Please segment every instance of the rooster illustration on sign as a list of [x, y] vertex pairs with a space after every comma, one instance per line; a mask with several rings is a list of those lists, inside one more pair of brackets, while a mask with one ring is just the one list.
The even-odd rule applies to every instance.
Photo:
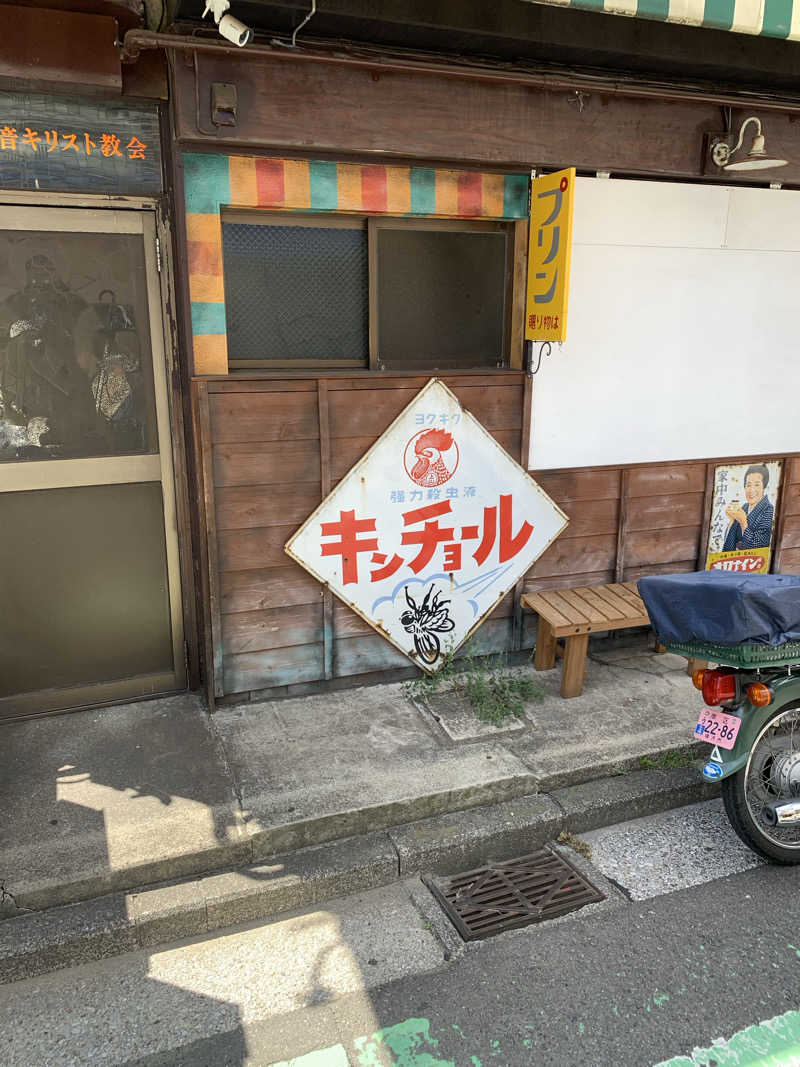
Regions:
[[439, 428], [433, 428], [419, 432], [411, 439], [406, 447], [404, 458], [406, 470], [412, 480], [421, 487], [432, 488], [440, 486], [451, 478], [457, 467], [459, 459], [458, 446], [453, 437], [449, 432]]
[[409, 592], [407, 585], [404, 589], [405, 597], [410, 610], [403, 611], [399, 619], [406, 632], [412, 634], [416, 652], [423, 661], [430, 665], [436, 662], [441, 652], [441, 645], [438, 634], [452, 631], [456, 624], [449, 616], [447, 606], [450, 600], [440, 600], [441, 594], [432, 584], [419, 607]]

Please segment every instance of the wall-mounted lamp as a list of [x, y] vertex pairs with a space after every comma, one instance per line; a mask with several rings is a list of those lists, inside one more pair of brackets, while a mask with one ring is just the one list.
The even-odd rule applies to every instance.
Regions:
[[[735, 135], [731, 133], [727, 134], [713, 134], [709, 136], [710, 159], [715, 167], [728, 171], [739, 171], [768, 169], [787, 165], [788, 160], [768, 156], [765, 149], [765, 139], [762, 131], [760, 119], [755, 116], [749, 116], [742, 122], [735, 145], [731, 146]], [[746, 127], [751, 123], [755, 123], [757, 130], [748, 153], [743, 157], [735, 161], [731, 160], [742, 146]]]

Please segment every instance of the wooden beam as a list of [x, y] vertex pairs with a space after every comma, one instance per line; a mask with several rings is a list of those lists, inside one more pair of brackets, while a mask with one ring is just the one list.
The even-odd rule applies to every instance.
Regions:
[[[527, 472], [529, 454], [532, 417], [532, 404], [533, 378], [526, 375], [523, 381], [523, 399], [521, 433], [520, 464]], [[524, 615], [522, 597], [525, 587], [525, 574], [516, 583], [514, 590], [514, 610], [512, 628], [512, 649], [516, 651], [520, 650], [522, 646]], [[527, 223], [525, 230], [527, 235]]]
[[[511, 296], [510, 342], [508, 347], [510, 368], [522, 369], [524, 356], [524, 343], [527, 285], [528, 238], [529, 224], [527, 218], [515, 222], [513, 229], [513, 254]], [[527, 453], [523, 460], [523, 466], [527, 465]]]
[[[245, 106], [240, 108], [237, 125], [223, 130], [225, 150], [283, 152], [317, 159], [366, 157], [373, 163], [381, 160], [447, 162], [528, 170], [534, 166], [558, 166], [568, 162], [582, 169], [651, 176], [702, 177], [702, 132], [721, 130], [720, 106], [712, 102], [630, 98], [599, 89], [582, 93], [579, 107], [575, 91], [544, 89], [531, 85], [464, 79], [457, 82], [434, 73], [372, 72], [351, 67], [321, 66], [290, 59], [254, 58], [238, 64], [224, 56], [197, 54], [197, 87], [194, 70], [180, 62], [173, 64], [176, 134], [183, 143], [202, 143], [206, 151], [216, 142], [198, 129], [196, 100], [208, 101], [212, 82], [235, 82]], [[800, 181], [800, 127], [789, 114], [770, 112], [768, 136], [792, 162], [780, 174], [786, 184]], [[733, 109], [733, 129], [750, 112]], [[737, 184], [764, 180], [745, 174], [737, 176]], [[210, 115], [201, 113], [199, 121], [205, 130], [210, 124]]]
[[[330, 430], [328, 396], [328, 381], [320, 378], [317, 383], [320, 453], [320, 472], [321, 494], [323, 501], [331, 491]], [[334, 677], [334, 636], [333, 595], [330, 588], [326, 587], [323, 596], [323, 655], [325, 680]]]
[[786, 458], [781, 463], [781, 480], [779, 492], [775, 504], [775, 514], [772, 539], [773, 551], [771, 570], [776, 573], [780, 573], [783, 551], [783, 544], [786, 518], [785, 509], [785, 501], [787, 497], [786, 487], [790, 476], [791, 464], [790, 459]]
[[214, 711], [215, 698], [224, 694], [223, 677], [223, 652], [220, 608], [216, 526], [210, 417], [207, 388], [205, 383], [196, 382], [192, 384], [192, 403], [194, 419], [195, 466], [200, 483], [199, 506], [201, 527], [200, 552], [202, 601], [205, 611], [204, 628], [205, 678], [209, 710]]
[[617, 538], [617, 546], [615, 570], [615, 580], [618, 584], [624, 580], [625, 552], [628, 523], [630, 481], [630, 473], [629, 469], [622, 469], [620, 483], [620, 499]]
[[705, 569], [709, 541], [715, 477], [715, 463], [707, 463], [703, 505], [701, 535], [697, 563], [697, 569], [701, 570]]

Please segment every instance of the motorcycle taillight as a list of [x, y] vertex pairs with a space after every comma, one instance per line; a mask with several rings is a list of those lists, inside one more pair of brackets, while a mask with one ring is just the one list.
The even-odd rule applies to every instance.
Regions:
[[712, 669], [703, 671], [702, 686], [702, 694], [706, 705], [715, 706], [736, 699], [736, 678], [735, 674], [719, 669]]

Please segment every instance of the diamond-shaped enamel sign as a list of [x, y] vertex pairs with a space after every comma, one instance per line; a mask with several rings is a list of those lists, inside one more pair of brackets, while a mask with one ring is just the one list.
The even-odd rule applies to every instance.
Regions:
[[455, 652], [567, 525], [567, 517], [438, 379], [429, 382], [286, 544], [286, 551], [421, 668], [435, 673], [449, 651]]

